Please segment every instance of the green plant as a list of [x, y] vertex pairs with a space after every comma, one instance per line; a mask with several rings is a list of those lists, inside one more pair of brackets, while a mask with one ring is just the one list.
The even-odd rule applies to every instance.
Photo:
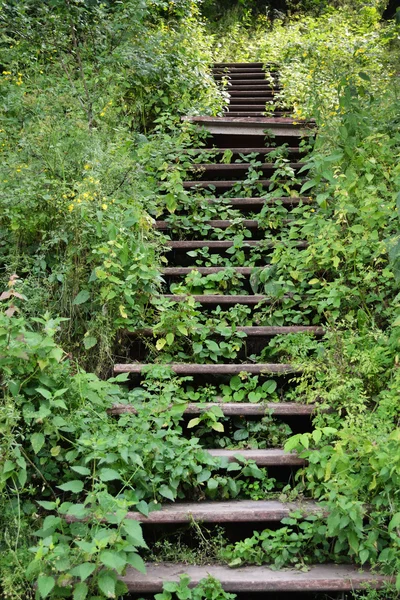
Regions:
[[219, 582], [210, 576], [207, 578], [202, 580], [195, 586], [193, 588], [189, 587], [190, 579], [187, 575], [181, 575], [179, 582], [168, 582], [163, 585], [163, 593], [155, 595], [155, 600], [171, 600], [176, 597], [180, 600], [234, 600], [237, 595], [225, 592]]

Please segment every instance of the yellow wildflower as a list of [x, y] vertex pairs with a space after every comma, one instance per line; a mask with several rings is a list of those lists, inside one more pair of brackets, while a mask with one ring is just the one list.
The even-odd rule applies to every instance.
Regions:
[[101, 207], [103, 210], [107, 210], [107, 204], [103, 203], [101, 206]]
[[89, 164], [85, 164], [84, 167], [85, 170], [89, 170], [90, 169], [90, 165]]
[[74, 208], [74, 204], [72, 203], [68, 206], [68, 210], [71, 212], [72, 212]]

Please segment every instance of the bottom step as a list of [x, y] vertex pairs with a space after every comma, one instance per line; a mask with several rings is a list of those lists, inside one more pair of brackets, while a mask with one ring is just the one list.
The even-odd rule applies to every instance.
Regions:
[[311, 566], [308, 572], [289, 570], [273, 570], [265, 566], [251, 567], [245, 567], [233, 569], [225, 566], [212, 565], [208, 566], [195, 566], [167, 563], [153, 564], [149, 563], [147, 567], [147, 573], [143, 574], [129, 568], [126, 575], [122, 578], [130, 592], [145, 593], [157, 593], [162, 591], [163, 583], [171, 581], [179, 581], [179, 576], [186, 573], [191, 579], [191, 586], [197, 585], [199, 581], [209, 576], [217, 578], [226, 592], [313, 592], [350, 591], [369, 587], [377, 589], [394, 580], [389, 577], [373, 573], [367, 570], [360, 572], [357, 567], [349, 565], [337, 565], [331, 564]]

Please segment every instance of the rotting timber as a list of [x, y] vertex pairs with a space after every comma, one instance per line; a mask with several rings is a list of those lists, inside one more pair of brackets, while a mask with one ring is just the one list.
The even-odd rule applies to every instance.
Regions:
[[[259, 211], [275, 200], [263, 198], [262, 193], [255, 197], [237, 197], [234, 192], [236, 183], [245, 178], [248, 166], [245, 162], [226, 164], [216, 161], [229, 149], [233, 158], [257, 155], [262, 164], [262, 178], [258, 182], [263, 190], [268, 190], [275, 166], [267, 157], [281, 144], [286, 144], [291, 167], [296, 171], [303, 166], [300, 140], [313, 134], [313, 122], [296, 122], [290, 115], [289, 109], [274, 108], [274, 100], [280, 88], [275, 66], [266, 66], [261, 63], [216, 63], [213, 68], [214, 78], [228, 91], [230, 99], [226, 114], [219, 117], [190, 117], [186, 118], [209, 132], [208, 142], [216, 162], [202, 163], [191, 179], [184, 183], [185, 190], [213, 190], [207, 197], [208, 203], [219, 204], [223, 193], [225, 202], [243, 213], [243, 224], [250, 231], [249, 246], [257, 247], [257, 220], [246, 220], [247, 211]], [[387, 581], [385, 577], [351, 565], [324, 564], [311, 566], [307, 573], [288, 569], [277, 571], [266, 566], [233, 568], [219, 565], [204, 566], [154, 563], [148, 564], [145, 576], [131, 568], [123, 578], [132, 594], [151, 594], [161, 592], [164, 581], [178, 581], [180, 574], [188, 573], [194, 585], [209, 574], [220, 580], [226, 592], [273, 594], [273, 598], [286, 597], [286, 593], [343, 593], [368, 587], [379, 588]], [[141, 521], [147, 527], [196, 521], [211, 523], [257, 523], [257, 527], [279, 522], [295, 509], [305, 515], [324, 514], [324, 510], [312, 501], [295, 502], [234, 500], [234, 501], [167, 504], [147, 517], [135, 512], [130, 513], [130, 518]], [[164, 279], [168, 282], [179, 280], [195, 269], [204, 274], [216, 273], [224, 267], [197, 267], [188, 265], [187, 252], [196, 248], [208, 248], [222, 253], [233, 244], [229, 239], [219, 242], [192, 236], [188, 240], [176, 239], [172, 229], [167, 256], [174, 263], [163, 270]], [[291, 364], [259, 364], [239, 362], [235, 364], [195, 364], [175, 363], [170, 365], [177, 374], [195, 376], [204, 379], [230, 376], [243, 372], [257, 374], [274, 373], [280, 378], [296, 371]], [[209, 448], [210, 454], [233, 460], [237, 453], [260, 464], [280, 469], [288, 469], [292, 473], [305, 463], [301, 458], [280, 448], [240, 451]], [[205, 311], [218, 306], [246, 305], [251, 306], [268, 301], [267, 296], [252, 293], [238, 295], [194, 295]], [[243, 402], [235, 405], [219, 403], [226, 416], [250, 415], [254, 418], [261, 417], [268, 406]], [[274, 414], [293, 418], [309, 419], [315, 407], [291, 402], [275, 404]], [[299, 328], [292, 326], [245, 328], [247, 335], [267, 344], [272, 335], [297, 332]], [[115, 373], [128, 373], [139, 382], [145, 362], [138, 362], [133, 352], [130, 362], [115, 365]], [[275, 199], [288, 208], [313, 201], [299, 195]], [[128, 412], [135, 413], [135, 406], [116, 406], [112, 412], [115, 416]], [[186, 414], [199, 414], [206, 407], [192, 403], [186, 408]], [[250, 277], [252, 269], [231, 264], [245, 279]], [[210, 228], [229, 228], [229, 221], [208, 221]], [[299, 329], [322, 336], [322, 327], [303, 327]], [[157, 229], [169, 231], [168, 220], [160, 220], [155, 223]], [[164, 297], [178, 302], [184, 300], [185, 296], [166, 293]], [[141, 334], [151, 335], [151, 330]]]

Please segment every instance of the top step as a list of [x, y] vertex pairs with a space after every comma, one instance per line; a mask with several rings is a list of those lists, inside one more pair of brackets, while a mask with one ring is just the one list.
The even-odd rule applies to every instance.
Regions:
[[261, 68], [265, 66], [273, 66], [272, 64], [268, 65], [261, 62], [250, 62], [246, 63], [232, 62], [234, 63], [226, 62], [217, 62], [213, 64], [213, 68], [220, 67], [236, 67], [241, 68], [245, 67], [256, 68]]

